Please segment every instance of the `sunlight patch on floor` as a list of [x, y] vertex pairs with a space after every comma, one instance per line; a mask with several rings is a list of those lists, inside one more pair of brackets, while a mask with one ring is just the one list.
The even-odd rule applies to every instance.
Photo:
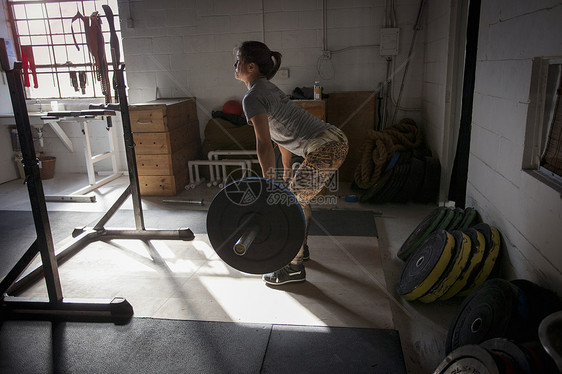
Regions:
[[246, 278], [231, 279], [220, 277], [199, 276], [200, 281], [233, 321], [263, 323], [293, 324], [326, 326], [325, 323], [289, 294], [266, 286], [259, 275], [253, 276], [248, 275]]

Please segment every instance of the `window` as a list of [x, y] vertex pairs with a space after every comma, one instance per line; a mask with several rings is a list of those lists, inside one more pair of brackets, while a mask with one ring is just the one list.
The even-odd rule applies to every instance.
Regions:
[[527, 121], [527, 128], [523, 162], [523, 168], [532, 175], [556, 189], [562, 193], [562, 105], [561, 101], [562, 87], [562, 58], [548, 58], [538, 57], [533, 60], [533, 65], [531, 83], [530, 102]]
[[104, 97], [101, 85], [96, 76], [94, 61], [86, 44], [85, 24], [81, 19], [72, 20], [78, 14], [88, 18], [95, 12], [99, 12], [103, 37], [105, 45], [105, 53], [109, 69], [109, 77], [112, 78], [112, 59], [109, 42], [110, 38], [109, 27], [101, 5], [108, 4], [116, 16], [114, 21], [119, 40], [121, 39], [117, 11], [117, 0], [8, 0], [8, 16], [14, 37], [14, 42], [19, 59], [23, 62], [24, 77], [27, 97], [36, 99], [49, 98], [59, 98]]
[[546, 96], [544, 125], [547, 130], [546, 135], [544, 151], [541, 156], [541, 167], [542, 167], [562, 178], [562, 107], [561, 103], [562, 83], [562, 61], [560, 62], [550, 63], [548, 67], [547, 89]]

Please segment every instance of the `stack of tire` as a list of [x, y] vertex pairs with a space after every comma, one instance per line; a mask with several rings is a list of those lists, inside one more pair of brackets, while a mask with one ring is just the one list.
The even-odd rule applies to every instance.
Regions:
[[474, 209], [467, 209], [439, 208], [426, 217], [420, 229], [414, 231], [413, 236], [416, 240], [407, 240], [409, 256], [402, 254], [407, 260], [397, 284], [397, 293], [409, 301], [418, 300], [425, 303], [447, 300], [457, 295], [466, 296], [475, 288], [488, 279], [494, 270], [500, 252], [501, 242], [501, 234], [497, 228], [486, 223], [472, 224], [476, 216]]
[[360, 202], [366, 202], [379, 204], [392, 202], [399, 203], [415, 202], [418, 203], [435, 203], [438, 196], [441, 168], [439, 159], [429, 156], [425, 153], [406, 151], [396, 151], [392, 157], [377, 182], [363, 193], [360, 198]]
[[546, 318], [562, 309], [562, 301], [555, 293], [528, 280], [520, 279], [509, 281], [498, 278], [488, 280], [474, 290], [462, 303], [450, 327], [445, 347], [447, 356], [434, 373], [456, 373], [460, 365], [470, 369], [477, 369], [481, 372], [500, 373], [557, 373], [558, 369], [550, 356], [545, 352], [539, 336], [539, 327]]

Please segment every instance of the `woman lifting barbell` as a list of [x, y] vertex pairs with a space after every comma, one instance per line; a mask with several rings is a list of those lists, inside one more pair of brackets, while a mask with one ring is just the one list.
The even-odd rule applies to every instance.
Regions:
[[[254, 127], [256, 138], [257, 153], [263, 176], [271, 179], [275, 179], [275, 159], [272, 141], [276, 143], [280, 150], [283, 166], [283, 179], [289, 182], [289, 188], [296, 197], [304, 212], [308, 232], [308, 227], [311, 217], [310, 200], [317, 195], [344, 161], [348, 151], [348, 140], [340, 129], [317, 118], [292, 102], [286, 94], [270, 81], [281, 66], [281, 54], [270, 50], [264, 43], [256, 41], [246, 41], [237, 50], [234, 66], [236, 79], [244, 82], [248, 90], [242, 102], [244, 112], [249, 124]], [[264, 282], [274, 285], [305, 281], [306, 275], [303, 260], [309, 258], [306, 235], [303, 244], [296, 257], [288, 264], [279, 270], [263, 275]], [[292, 153], [305, 158], [293, 175], [291, 163]]]

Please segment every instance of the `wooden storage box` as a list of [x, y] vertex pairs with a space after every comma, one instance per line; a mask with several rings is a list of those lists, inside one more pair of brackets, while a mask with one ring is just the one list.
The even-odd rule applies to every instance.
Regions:
[[174, 196], [183, 190], [187, 182], [187, 171], [177, 175], [163, 175], [159, 176], [157, 175], [153, 176], [151, 175], [139, 176], [139, 184], [141, 195], [154, 196]]
[[140, 154], [136, 155], [137, 163], [138, 175], [152, 175], [156, 176], [167, 175], [175, 175], [179, 173], [184, 169], [187, 168], [188, 158], [188, 149], [185, 148], [177, 152], [169, 154]]
[[195, 98], [188, 98], [186, 99], [165, 99], [157, 100], [145, 103], [131, 105], [129, 108], [131, 127], [133, 133], [146, 132], [161, 132], [174, 130], [179, 127], [187, 121], [197, 120], [197, 113], [196, 109]]
[[325, 120], [326, 116], [326, 108], [325, 101], [321, 100], [294, 100], [294, 103], [299, 106], [306, 110], [313, 115], [321, 120]]
[[176, 175], [187, 169], [188, 161], [197, 159], [199, 154], [199, 148], [194, 144], [187, 144], [182, 149], [177, 152], [170, 154], [162, 154], [158, 155], [152, 154], [138, 154], [136, 155], [138, 175]]
[[162, 99], [140, 104], [134, 104], [129, 107], [139, 180], [140, 195], [173, 196], [180, 192], [185, 187], [187, 176], [187, 165], [189, 160], [197, 159], [200, 151], [201, 143], [195, 103], [195, 97], [185, 99]]
[[190, 140], [189, 127], [185, 125], [168, 132], [145, 132], [133, 133], [133, 138], [135, 145], [135, 152], [138, 154], [154, 154], [152, 155], [172, 153], [180, 150]]
[[352, 182], [354, 178], [355, 167], [361, 162], [361, 146], [368, 136], [369, 132], [375, 128], [376, 114], [376, 93], [371, 91], [358, 91], [356, 92], [332, 92], [327, 100], [326, 112], [327, 118], [327, 122], [342, 129], [349, 141], [349, 150], [346, 159], [339, 170], [340, 181]]

